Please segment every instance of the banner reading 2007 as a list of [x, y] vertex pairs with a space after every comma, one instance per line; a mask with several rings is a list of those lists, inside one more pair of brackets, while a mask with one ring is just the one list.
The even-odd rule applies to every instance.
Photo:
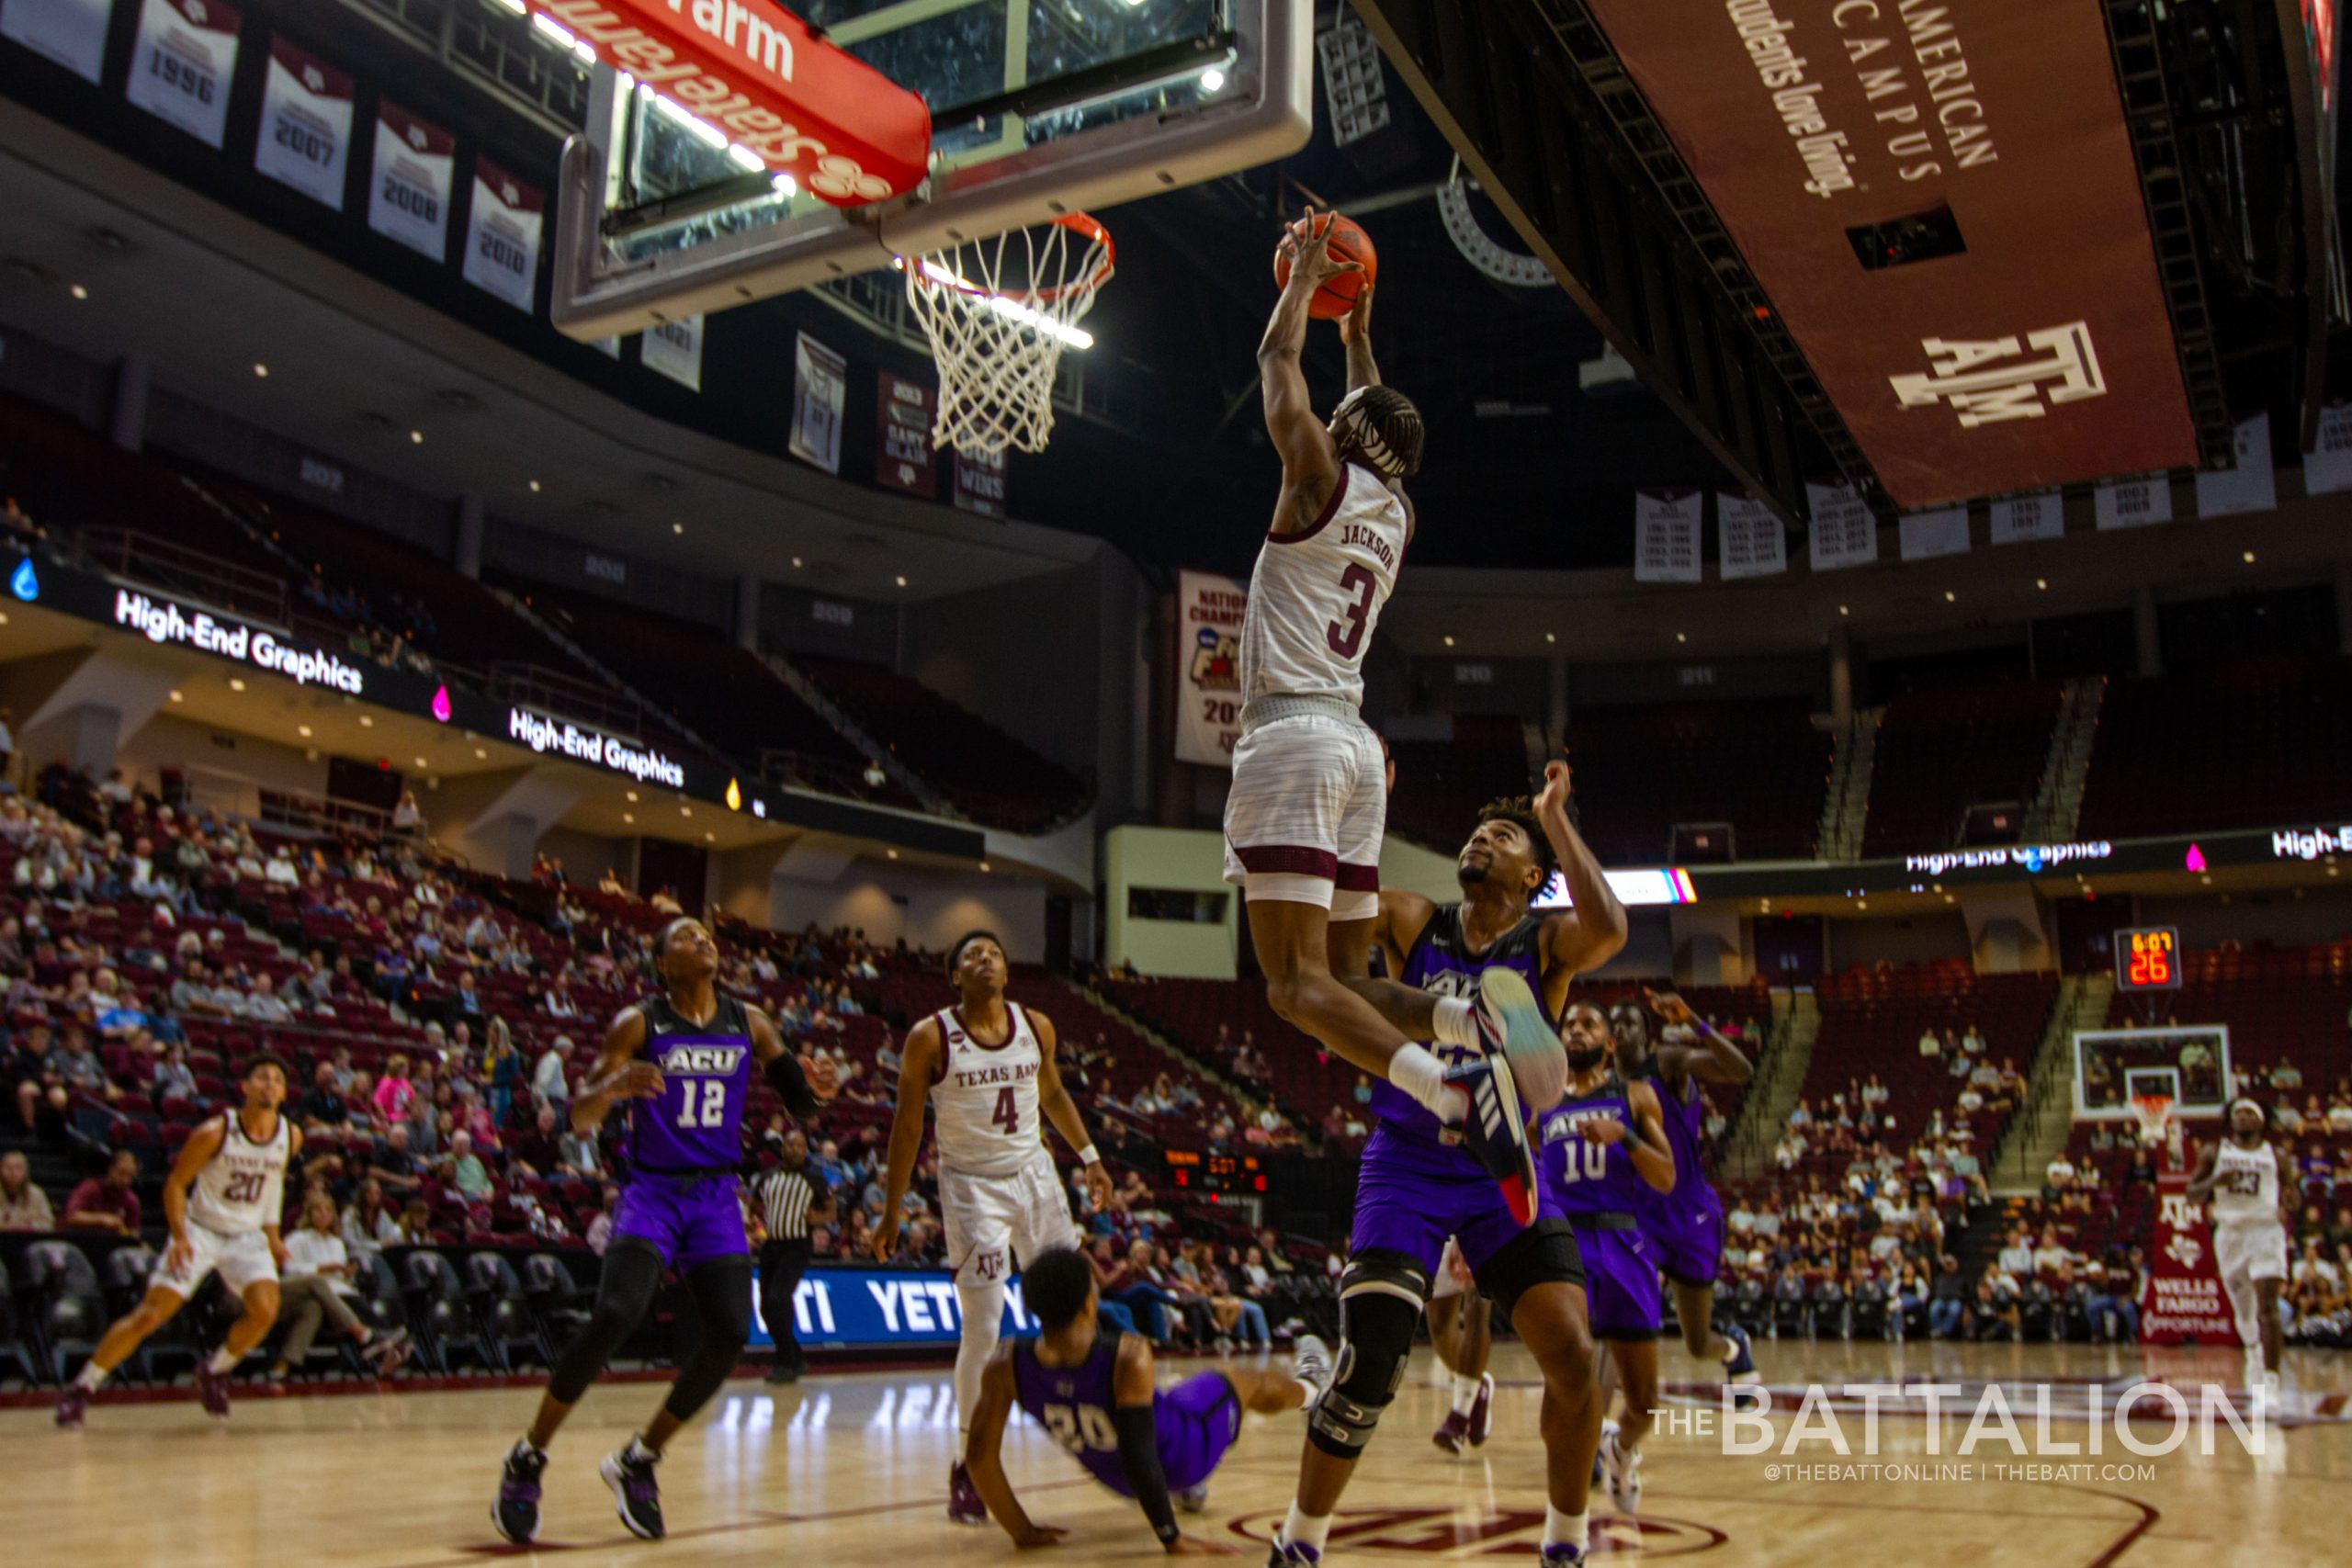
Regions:
[[1178, 711], [1174, 747], [1177, 761], [1229, 768], [1240, 731], [1239, 647], [1248, 594], [1246, 584], [1226, 577], [1187, 571], [1180, 574], [1178, 647]]

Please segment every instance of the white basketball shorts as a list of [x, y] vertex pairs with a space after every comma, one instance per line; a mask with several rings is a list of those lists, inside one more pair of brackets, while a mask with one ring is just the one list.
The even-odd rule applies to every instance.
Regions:
[[1034, 1159], [1024, 1168], [1007, 1176], [978, 1175], [942, 1167], [939, 1179], [941, 1210], [948, 1265], [959, 1284], [1002, 1283], [1012, 1276], [1015, 1259], [1023, 1264], [1053, 1247], [1079, 1247], [1080, 1236], [1050, 1154], [1041, 1145]]
[[1307, 714], [1281, 718], [1249, 730], [1235, 746], [1232, 784], [1225, 811], [1225, 881], [1244, 887], [1246, 898], [1313, 904], [1326, 908], [1336, 921], [1372, 919], [1377, 912], [1380, 854], [1385, 818], [1385, 761], [1378, 739], [1367, 726], [1331, 716]]
[[241, 1296], [254, 1283], [277, 1281], [280, 1276], [265, 1233], [256, 1231], [231, 1236], [217, 1233], [191, 1221], [186, 1226], [190, 1253], [188, 1263], [178, 1270], [169, 1268], [169, 1246], [158, 1258], [148, 1284], [168, 1290], [185, 1301], [191, 1298], [209, 1274], [217, 1269], [231, 1290]]
[[2224, 1281], [2238, 1279], [2252, 1280], [2288, 1279], [2289, 1272], [2288, 1246], [2284, 1225], [2275, 1219], [2218, 1223], [2213, 1229], [2217, 1269]]

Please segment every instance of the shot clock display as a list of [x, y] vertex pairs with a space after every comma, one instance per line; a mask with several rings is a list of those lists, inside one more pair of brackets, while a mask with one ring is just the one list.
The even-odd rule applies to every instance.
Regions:
[[1268, 1190], [1265, 1168], [1256, 1155], [1234, 1155], [1165, 1147], [1161, 1152], [1172, 1185], [1181, 1190], [1212, 1194], [1235, 1193], [1263, 1195]]
[[2176, 928], [2120, 929], [2114, 935], [2115, 980], [2118, 990], [2129, 993], [2180, 989], [2182, 983], [2177, 931]]

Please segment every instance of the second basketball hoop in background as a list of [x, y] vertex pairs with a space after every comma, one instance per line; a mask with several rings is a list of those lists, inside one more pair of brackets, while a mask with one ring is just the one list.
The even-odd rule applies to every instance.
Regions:
[[974, 454], [999, 455], [1011, 446], [1031, 452], [1044, 451], [1054, 423], [1053, 390], [1062, 352], [1091, 347], [1092, 338], [1079, 326], [1114, 270], [1114, 248], [1106, 228], [1086, 214], [1071, 213], [1038, 225], [902, 261], [910, 305], [926, 331], [939, 371], [940, 397], [933, 443]]

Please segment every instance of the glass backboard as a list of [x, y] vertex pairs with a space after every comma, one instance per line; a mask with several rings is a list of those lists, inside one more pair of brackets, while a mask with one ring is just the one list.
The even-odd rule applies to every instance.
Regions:
[[746, 173], [668, 103], [641, 87], [631, 92], [609, 64], [595, 66], [588, 131], [566, 146], [557, 240], [555, 322], [585, 341], [736, 305], [884, 265], [908, 255], [1214, 178], [1295, 152], [1311, 133], [1313, 8], [1303, 0], [812, 0], [794, 9], [826, 39], [926, 99], [933, 123], [930, 177], [914, 194], [868, 207], [841, 209], [763, 172]]
[[2232, 1082], [2227, 1026], [2215, 1024], [2077, 1032], [2072, 1036], [2075, 1057], [2075, 1120], [2127, 1122], [2135, 1116], [2130, 1100], [2135, 1085], [2152, 1082], [2160, 1071], [2175, 1082], [2173, 1115], [2183, 1118], [2217, 1117], [2225, 1111]]

